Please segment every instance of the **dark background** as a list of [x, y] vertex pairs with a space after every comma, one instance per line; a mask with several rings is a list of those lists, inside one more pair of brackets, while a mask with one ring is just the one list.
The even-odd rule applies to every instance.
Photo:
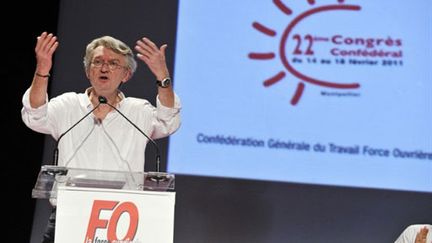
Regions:
[[4, 227], [0, 241], [25, 243], [30, 242], [30, 238], [35, 204], [36, 200], [31, 198], [31, 192], [41, 164], [44, 136], [36, 133], [25, 127], [20, 117], [22, 94], [30, 84], [35, 70], [35, 64], [34, 49], [37, 36], [44, 30], [56, 32], [59, 1], [46, 0], [48, 1], [30, 1], [26, 2], [14, 1], [2, 3], [0, 20], [2, 28], [1, 42], [2, 50], [1, 65], [0, 67], [3, 87], [2, 96], [3, 106], [7, 111], [2, 112], [3, 136], [3, 153], [1, 175], [6, 184], [3, 188], [5, 189], [2, 199], [3, 223]]
[[[50, 97], [66, 91], [82, 91], [87, 85], [82, 68], [82, 59], [86, 42], [103, 34], [116, 36], [132, 46], [137, 39], [147, 35], [157, 43], [168, 42], [167, 56], [169, 68], [174, 71], [176, 18], [178, 1], [172, 0], [149, 1], [141, 0], [122, 1], [114, 0], [75, 1], [71, 0], [48, 0], [29, 3], [13, 2], [9, 8], [2, 7], [3, 36], [2, 41], [6, 56], [2, 57], [1, 77], [6, 77], [4, 90], [6, 111], [3, 116], [6, 146], [2, 178], [6, 179], [6, 190], [4, 211], [6, 212], [3, 242], [30, 242], [33, 233], [32, 242], [37, 242], [46, 223], [47, 213], [47, 201], [31, 199], [31, 192], [41, 165], [49, 161], [52, 153], [51, 138], [34, 132], [24, 126], [20, 116], [22, 94], [29, 87], [35, 68], [34, 48], [37, 36], [43, 31], [53, 32], [60, 37], [60, 45], [56, 53], [52, 81], [50, 87]], [[407, 225], [415, 223], [432, 223], [432, 194], [411, 192], [322, 186], [176, 175], [175, 243], [231, 243], [246, 242], [250, 243], [291, 242], [296, 243], [319, 242], [346, 243], [365, 242], [374, 243], [393, 242]], [[153, 79], [148, 71], [141, 64], [135, 76], [124, 88], [126, 95], [144, 97], [153, 102], [156, 90], [152, 81], [150, 86], [139, 81]], [[163, 153], [162, 170], [166, 168], [166, 150], [168, 143], [167, 139], [158, 141]], [[154, 151], [148, 145], [146, 170], [154, 170], [152, 163]]]

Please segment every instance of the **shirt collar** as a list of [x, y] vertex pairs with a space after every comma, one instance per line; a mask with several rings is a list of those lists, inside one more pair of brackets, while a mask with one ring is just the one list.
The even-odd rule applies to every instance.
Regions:
[[[88, 87], [79, 99], [81, 106], [86, 107], [89, 109], [93, 108], [92, 107], [92, 103], [91, 103], [89, 95], [90, 93], [93, 89], [93, 87]], [[123, 92], [119, 90], [117, 90], [118, 92], [118, 96], [120, 97], [120, 101], [118, 104], [119, 108], [123, 102], [123, 101], [125, 98], [125, 96]]]

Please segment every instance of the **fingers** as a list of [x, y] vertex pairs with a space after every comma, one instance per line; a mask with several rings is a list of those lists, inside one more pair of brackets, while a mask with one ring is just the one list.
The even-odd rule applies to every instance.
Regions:
[[41, 48], [42, 44], [46, 38], [47, 34], [48, 33], [44, 32], [39, 36], [37, 38], [37, 42], [35, 50], [37, 53]]
[[149, 39], [145, 37], [140, 40], [137, 41], [137, 46], [147, 50], [151, 52], [152, 51], [158, 51], [158, 46], [157, 48], [156, 44]]
[[166, 44], [165, 44], [161, 46], [160, 51], [161, 51], [163, 56], [165, 56], [165, 51], [168, 45]]
[[157, 48], [155, 44], [148, 39], [146, 38], [142, 38], [142, 39], [137, 41], [137, 45], [135, 46], [136, 52], [137, 50], [139, 54], [143, 55], [145, 59], [147, 59], [151, 57], [156, 51], [157, 53]]
[[53, 33], [48, 34], [47, 32], [43, 32], [40, 36], [37, 37], [37, 42], [35, 50], [36, 53], [40, 55], [49, 54], [47, 55], [52, 55], [56, 49], [58, 45], [57, 37], [52, 34]]
[[159, 49], [158, 46], [148, 38], [144, 37], [136, 42], [135, 50], [138, 52], [137, 57], [145, 63], [156, 77], [157, 79], [161, 80], [166, 77], [169, 77], [169, 72], [166, 64], [165, 55], [165, 51], [168, 45], [164, 44]]
[[136, 51], [143, 56], [145, 56], [142, 58], [148, 59], [153, 57], [156, 58], [161, 58], [163, 61], [165, 58], [165, 50], [168, 46], [165, 44], [159, 49], [156, 44], [149, 39], [145, 37], [137, 41], [135, 48]]
[[55, 36], [51, 33], [44, 32], [39, 36], [37, 37], [37, 41], [35, 49], [36, 59], [37, 64], [36, 65], [36, 72], [45, 75], [43, 74], [49, 73], [50, 70], [52, 66], [52, 57], [59, 44], [57, 40], [57, 37]]
[[58, 45], [57, 38], [56, 36], [52, 36], [52, 37], [49, 41], [46, 46], [46, 50], [48, 53], [48, 54], [52, 55], [54, 51], [55, 51]]

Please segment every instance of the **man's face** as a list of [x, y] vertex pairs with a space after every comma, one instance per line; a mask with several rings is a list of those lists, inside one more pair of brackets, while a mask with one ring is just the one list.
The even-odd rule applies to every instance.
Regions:
[[126, 60], [124, 56], [116, 53], [109, 49], [102, 46], [98, 46], [93, 53], [94, 54], [87, 72], [87, 76], [89, 79], [92, 86], [98, 95], [109, 96], [116, 92], [120, 84], [127, 81], [130, 76], [130, 72], [126, 65]]

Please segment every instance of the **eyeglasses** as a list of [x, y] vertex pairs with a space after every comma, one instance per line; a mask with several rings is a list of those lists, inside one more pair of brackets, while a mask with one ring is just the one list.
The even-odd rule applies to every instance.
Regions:
[[127, 68], [124, 66], [120, 65], [117, 61], [113, 60], [111, 60], [107, 62], [100, 60], [95, 60], [91, 62], [91, 65], [96, 68], [101, 68], [106, 64], [110, 70], [114, 70], [122, 68]]

